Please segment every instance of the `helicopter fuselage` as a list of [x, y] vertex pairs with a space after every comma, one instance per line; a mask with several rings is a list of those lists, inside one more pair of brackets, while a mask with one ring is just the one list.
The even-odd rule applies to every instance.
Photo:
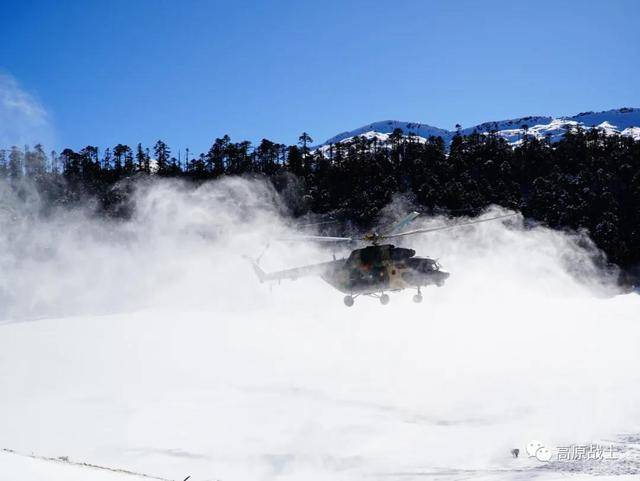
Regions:
[[348, 295], [373, 294], [431, 285], [442, 286], [450, 274], [441, 270], [436, 260], [424, 257], [416, 257], [413, 249], [401, 248], [390, 245], [375, 245], [354, 250], [348, 258], [336, 260], [325, 264], [326, 268], [319, 274], [322, 279], [338, 290]]

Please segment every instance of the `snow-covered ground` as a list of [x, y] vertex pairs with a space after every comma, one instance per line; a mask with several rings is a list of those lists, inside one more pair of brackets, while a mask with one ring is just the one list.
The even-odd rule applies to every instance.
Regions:
[[[266, 187], [231, 178], [191, 193], [166, 183], [140, 195], [138, 216], [126, 225], [105, 224], [70, 212], [49, 223], [3, 220], [0, 236], [0, 300], [0, 449], [0, 471], [0, 480], [49, 481], [146, 479], [142, 475], [174, 480], [322, 479], [441, 480], [591, 479], [636, 480], [640, 471], [640, 324], [640, 297], [635, 294], [614, 295], [588, 263], [586, 254], [569, 236], [541, 228], [524, 231], [519, 223], [484, 223], [406, 241], [421, 254], [436, 257], [452, 275], [445, 287], [426, 290], [423, 305], [412, 304], [410, 292], [396, 293], [387, 307], [372, 299], [357, 299], [354, 308], [343, 307], [341, 295], [315, 278], [273, 286], [259, 284], [241, 254], [260, 255], [266, 238], [288, 231], [274, 206], [272, 193]], [[613, 447], [613, 459], [542, 462], [526, 456], [525, 445], [535, 438], [555, 453], [560, 446], [596, 444]], [[325, 259], [332, 255], [313, 246], [273, 244], [264, 254], [261, 265], [269, 270]], [[440, 224], [444, 219], [427, 219], [416, 223]], [[520, 448], [520, 458], [512, 458], [511, 449]]]
[[121, 481], [128, 480], [149, 481], [153, 480], [170, 481], [163, 478], [152, 476], [142, 473], [136, 473], [126, 470], [99, 466], [71, 460], [65, 457], [55, 458], [50, 458], [33, 454], [18, 453], [6, 449], [0, 451], [0, 476], [4, 479], [31, 481], [53, 480], [76, 481]]
[[[485, 134], [494, 131], [512, 145], [518, 145], [525, 134], [543, 139], [549, 136], [552, 142], [559, 141], [567, 131], [580, 126], [586, 129], [593, 128], [601, 129], [608, 134], [619, 133], [623, 135], [632, 137], [636, 140], [640, 139], [640, 108], [622, 108], [599, 112], [584, 112], [570, 117], [530, 116], [516, 119], [488, 122], [459, 130], [462, 135], [469, 135], [474, 132]], [[446, 144], [450, 142], [457, 131], [443, 129], [420, 123], [389, 120], [372, 123], [354, 130], [341, 133], [329, 139], [318, 147], [325, 149], [331, 144], [348, 141], [357, 136], [387, 140], [389, 134], [399, 127], [405, 135], [411, 135], [423, 142], [431, 136], [442, 137]]]

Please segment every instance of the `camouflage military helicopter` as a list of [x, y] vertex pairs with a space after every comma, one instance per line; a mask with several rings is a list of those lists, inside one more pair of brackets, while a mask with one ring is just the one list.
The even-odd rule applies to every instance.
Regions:
[[261, 269], [257, 260], [252, 261], [253, 267], [260, 281], [278, 281], [286, 279], [295, 280], [304, 276], [318, 276], [333, 287], [345, 294], [344, 305], [351, 307], [358, 296], [368, 296], [378, 298], [382, 305], [387, 305], [390, 299], [386, 292], [397, 291], [413, 287], [418, 291], [413, 297], [413, 302], [420, 303], [423, 299], [421, 288], [431, 285], [443, 286], [450, 274], [442, 270], [436, 259], [415, 256], [416, 250], [380, 243], [384, 240], [432, 232], [511, 217], [514, 213], [438, 227], [398, 232], [421, 214], [413, 212], [381, 233], [371, 232], [359, 237], [299, 236], [283, 240], [305, 240], [327, 242], [365, 242], [371, 245], [353, 250], [348, 257], [310, 265], [268, 273]]

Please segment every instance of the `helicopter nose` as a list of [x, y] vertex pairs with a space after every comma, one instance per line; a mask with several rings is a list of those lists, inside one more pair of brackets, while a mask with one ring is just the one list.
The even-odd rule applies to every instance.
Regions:
[[450, 275], [450, 273], [445, 271], [438, 271], [435, 281], [436, 286], [440, 287], [444, 285], [446, 280]]

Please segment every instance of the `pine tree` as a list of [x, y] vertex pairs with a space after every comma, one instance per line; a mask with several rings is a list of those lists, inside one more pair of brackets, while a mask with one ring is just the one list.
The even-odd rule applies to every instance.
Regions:
[[137, 171], [143, 173], [148, 174], [150, 173], [148, 153], [143, 150], [141, 143], [138, 143], [136, 150], [136, 165]]
[[24, 155], [22, 151], [16, 146], [12, 146], [9, 156], [8, 175], [9, 179], [16, 180], [22, 178], [24, 174], [23, 166], [24, 160]]
[[301, 151], [303, 159], [307, 157], [309, 155], [310, 151], [310, 145], [312, 144], [313, 140], [309, 134], [305, 132], [303, 132], [300, 136], [298, 140], [300, 141], [298, 143], [301, 147]]
[[7, 161], [6, 156], [6, 152], [4, 149], [0, 149], [0, 179], [3, 179], [7, 177], [8, 173]]
[[109, 171], [113, 167], [112, 163], [113, 159], [111, 149], [107, 147], [104, 152], [103, 157], [101, 163], [101, 169], [104, 171]]
[[44, 175], [46, 171], [46, 155], [41, 144], [37, 144], [32, 151], [26, 147], [25, 151], [24, 162], [25, 176], [36, 179], [41, 179]]
[[51, 169], [50, 172], [55, 175], [59, 174], [59, 159], [56, 151], [52, 150], [50, 153], [50, 165]]
[[157, 165], [157, 173], [160, 175], [165, 175], [167, 174], [170, 161], [170, 156], [171, 152], [168, 146], [162, 140], [158, 140], [154, 147], [154, 154]]
[[287, 154], [287, 170], [298, 177], [302, 177], [304, 174], [303, 161], [302, 154], [300, 150], [297, 146], [293, 145], [288, 147]]
[[126, 161], [126, 156], [128, 151], [130, 150], [128, 146], [121, 144], [117, 144], [113, 150], [114, 166], [114, 170], [118, 176], [125, 170], [124, 165]]
[[133, 153], [132, 149], [128, 146], [125, 146], [124, 153], [124, 171], [125, 175], [130, 175], [134, 173], [136, 169], [135, 169]]

